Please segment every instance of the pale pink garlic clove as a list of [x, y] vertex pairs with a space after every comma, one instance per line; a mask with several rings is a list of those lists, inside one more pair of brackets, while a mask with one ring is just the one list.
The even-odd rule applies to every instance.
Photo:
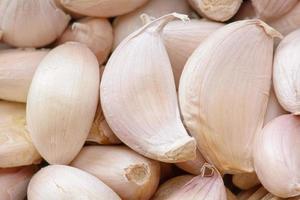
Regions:
[[196, 154], [196, 158], [192, 160], [184, 161], [186, 162], [175, 163], [176, 166], [185, 171], [192, 174], [197, 175], [201, 174], [201, 169], [206, 161], [205, 160], [199, 151], [197, 149]]

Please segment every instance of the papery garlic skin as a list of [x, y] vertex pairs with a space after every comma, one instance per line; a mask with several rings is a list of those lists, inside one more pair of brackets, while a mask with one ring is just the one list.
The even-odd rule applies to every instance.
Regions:
[[260, 20], [245, 20], [232, 23], [221, 28], [216, 31], [196, 49], [185, 65], [180, 81], [179, 92], [179, 100], [184, 122], [191, 135], [195, 137], [198, 147], [200, 151], [207, 161], [213, 164], [223, 173], [232, 173], [253, 172], [252, 153], [252, 146], [255, 135], [261, 130], [267, 106], [269, 92], [271, 84], [273, 49], [273, 37], [280, 34]]
[[61, 200], [65, 199], [80, 200], [84, 199], [93, 200], [121, 200], [119, 196], [110, 188], [106, 185], [100, 180], [90, 174], [76, 168], [68, 166], [60, 165], [50, 165], [43, 168], [34, 175], [30, 182], [28, 187], [27, 194], [28, 200]]
[[186, 161], [194, 158], [196, 149], [195, 140], [188, 135], [181, 121], [179, 111], [175, 85], [170, 62], [160, 34], [162, 29], [168, 21], [170, 21], [177, 17], [185, 19], [187, 16], [174, 13], [164, 16], [146, 25], [126, 38], [113, 53], [108, 62], [105, 68], [101, 83], [100, 90], [101, 103], [104, 115], [109, 125], [118, 138], [132, 149], [145, 156], [156, 160], [173, 163]]
[[79, 152], [83, 145], [87, 137], [93, 121], [97, 106], [99, 91], [99, 68], [97, 60], [95, 56], [85, 45], [75, 42], [68, 42], [53, 49], [48, 54], [41, 62], [38, 67], [33, 78], [28, 96], [26, 119], [28, 124], [28, 128], [34, 144], [39, 152], [45, 160], [51, 164], [68, 164]]
[[204, 163], [206, 163], [205, 159], [203, 157], [199, 151], [197, 149], [196, 154], [196, 158], [192, 160], [190, 160], [183, 162], [175, 163], [176, 166], [181, 169], [191, 174], [197, 175], [201, 174], [201, 169]]
[[251, 172], [253, 173], [249, 173], [237, 174], [233, 175], [232, 181], [234, 185], [243, 190], [247, 190], [252, 188], [260, 184], [260, 183], [256, 174], [257, 173]]
[[300, 137], [299, 133], [300, 129], [300, 117], [288, 114], [276, 118], [267, 124], [264, 128], [261, 134], [257, 135], [254, 150], [254, 160], [255, 170], [260, 181], [264, 187], [274, 195], [284, 198], [300, 195], [300, 177], [298, 174], [298, 170], [300, 166], [300, 160], [298, 155], [300, 152], [299, 143]]
[[160, 164], [156, 161], [145, 158], [127, 147], [123, 146], [88, 146], [83, 148], [76, 158], [71, 163], [72, 166], [83, 170], [93, 175], [98, 178], [111, 188], [124, 200], [137, 200], [141, 199], [146, 200], [150, 198], [156, 190], [159, 182], [160, 172]]
[[41, 47], [46, 45], [54, 41], [57, 37], [61, 35], [64, 30], [67, 26], [70, 19], [71, 18], [56, 6], [53, 0], [1, 0], [0, 5], [0, 30], [3, 31], [3, 35], [2, 40], [7, 43], [13, 46], [22, 47]]
[[1, 50], [0, 53], [0, 99], [9, 100], [9, 101], [26, 102], [27, 98], [28, 91], [31, 83], [32, 78], [37, 67], [40, 62], [47, 54], [50, 51], [45, 49], [40, 50], [30, 49], [11, 49], [7, 50]]

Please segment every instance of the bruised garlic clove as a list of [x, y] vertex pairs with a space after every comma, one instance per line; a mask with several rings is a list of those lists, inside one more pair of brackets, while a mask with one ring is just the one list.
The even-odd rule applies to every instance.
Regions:
[[156, 161], [151, 160], [144, 157], [124, 146], [88, 146], [83, 148], [76, 158], [71, 163], [72, 166], [83, 170], [97, 177], [116, 192], [123, 200], [137, 200], [141, 199], [146, 200], [152, 196], [158, 186], [160, 174], [160, 164]]
[[38, 169], [36, 166], [25, 166], [27, 167], [12, 168], [0, 169], [0, 186], [1, 184], [0, 192], [1, 200], [22, 200], [26, 197], [27, 191], [27, 187], [31, 178], [33, 175]]
[[263, 187], [260, 188], [253, 193], [249, 198], [246, 199], [248, 200], [259, 200], [265, 196], [267, 193], [268, 195], [268, 191]]
[[252, 1], [250, 0], [246, 0], [245, 2], [244, 0], [240, 7], [238, 11], [234, 17], [233, 18], [234, 21], [240, 20], [251, 19], [258, 18], [258, 16], [254, 9], [253, 4], [252, 6]]
[[113, 24], [114, 32], [114, 42], [113, 47], [114, 49], [120, 44], [122, 40], [128, 36], [131, 33], [138, 29], [144, 25], [142, 20], [140, 18], [141, 15], [145, 13], [150, 16], [157, 18], [170, 13], [175, 12], [185, 14], [189, 14], [191, 13], [191, 9], [189, 7], [188, 3], [184, 0], [150, 0], [148, 3], [136, 10], [125, 15], [120, 16], [115, 19]]
[[9, 100], [9, 101], [26, 102], [28, 92], [32, 78], [37, 67], [40, 62], [47, 54], [50, 50], [21, 49], [11, 49], [7, 50], [1, 50], [0, 53], [0, 99]]
[[206, 161], [205, 160], [201, 154], [197, 149], [196, 151], [196, 158], [192, 160], [185, 161], [185, 162], [176, 163], [175, 162], [176, 166], [185, 171], [192, 174], [197, 175], [201, 174], [201, 169], [203, 165]]
[[99, 69], [97, 59], [93, 54], [85, 45], [75, 42], [69, 42], [55, 48], [49, 52], [39, 65], [34, 75], [28, 96], [27, 105], [27, 117], [28, 128], [34, 144], [39, 152], [45, 160], [51, 164], [68, 164], [79, 152], [83, 145], [87, 137], [93, 121], [98, 102], [99, 86]]
[[271, 84], [273, 49], [273, 37], [278, 36], [280, 34], [260, 20], [245, 20], [232, 23], [221, 28], [215, 32], [197, 48], [187, 62], [180, 80], [179, 93], [179, 100], [184, 122], [190, 133], [195, 137], [200, 151], [207, 161], [213, 164], [223, 173], [234, 173], [253, 172], [252, 155], [252, 145], [255, 134], [261, 130], [267, 106], [269, 92]]
[[107, 19], [95, 18], [85, 18], [77, 21], [72, 24], [63, 34], [58, 41], [59, 44], [65, 43], [67, 41], [75, 41], [80, 42], [87, 45], [93, 52], [96, 56], [98, 60], [99, 64], [101, 64], [105, 62], [111, 50], [113, 41], [113, 35], [112, 28], [110, 23]]
[[103, 112], [110, 127], [120, 140], [139, 153], [153, 159], [165, 162], [181, 162], [195, 158], [196, 145], [194, 139], [188, 135], [181, 121], [178, 107], [176, 91], [171, 65], [161, 37], [161, 33], [164, 26], [170, 21], [176, 18], [186, 19], [186, 15], [173, 13], [162, 17], [146, 25], [126, 38], [112, 54], [105, 68], [101, 83], [100, 90], [101, 101]]
[[274, 119], [265, 126], [261, 134], [258, 134], [255, 142], [254, 151], [254, 160], [255, 170], [260, 181], [266, 189], [277, 196], [285, 198], [300, 195], [300, 177], [298, 172], [300, 167], [300, 160], [299, 156], [300, 150], [299, 142], [300, 138], [300, 117], [289, 114], [287, 115], [283, 115]]
[[61, 0], [60, 2], [66, 9], [71, 11], [75, 13], [87, 16], [102, 17], [111, 17], [125, 14], [130, 12], [136, 9], [144, 4], [150, 0], [133, 0], [129, 1], [119, 0], [91, 0], [87, 1], [77, 0]]
[[84, 199], [93, 200], [121, 200], [119, 196], [110, 188], [106, 185], [100, 180], [93, 176], [79, 169], [73, 167], [61, 165], [50, 165], [44, 168], [43, 168], [34, 175], [29, 184], [27, 192], [28, 200], [49, 200], [58, 199], [60, 200], [65, 199], [80, 200]]
[[25, 104], [14, 103], [10, 102], [0, 101], [0, 168], [14, 167], [34, 164], [38, 164], [41, 160], [41, 157], [32, 143], [30, 136], [25, 127]]
[[260, 184], [260, 183], [255, 172], [251, 172], [253, 173], [249, 173], [237, 174], [233, 175], [232, 181], [234, 185], [243, 190], [247, 190], [252, 188]]
[[24, 0], [0, 0], [0, 28], [3, 32], [2, 40], [7, 43], [14, 46], [21, 47], [39, 47], [44, 46], [52, 42], [59, 36], [60, 36], [68, 24], [70, 17], [61, 10], [56, 6], [53, 0], [36, 0], [32, 1]]
[[227, 200], [238, 200], [236, 196], [227, 188], [226, 189]]
[[221, 0], [223, 1], [217, 0], [188, 0], [188, 1], [193, 8], [202, 16], [212, 20], [219, 21], [223, 22], [228, 20], [235, 15], [239, 8], [242, 2], [242, 0]]

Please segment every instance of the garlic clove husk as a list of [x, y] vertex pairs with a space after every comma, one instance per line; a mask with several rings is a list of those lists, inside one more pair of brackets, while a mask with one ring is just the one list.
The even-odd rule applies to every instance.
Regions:
[[196, 151], [196, 158], [192, 160], [190, 160], [183, 162], [175, 163], [176, 166], [181, 169], [191, 174], [197, 175], [201, 174], [201, 169], [204, 163], [206, 163], [205, 159], [203, 157], [199, 151], [197, 149]]
[[237, 199], [240, 200], [248, 200], [249, 197], [253, 194], [260, 188], [262, 187], [259, 186], [257, 186], [250, 189], [246, 190], [244, 190], [242, 191], [237, 194]]
[[26, 102], [28, 92], [32, 78], [37, 67], [40, 62], [47, 54], [50, 50], [43, 49], [39, 50], [31, 49], [10, 49], [6, 50], [1, 50], [0, 53], [0, 99], [8, 100], [9, 101]]
[[88, 146], [83, 148], [76, 158], [72, 161], [71, 165], [87, 172], [98, 178], [111, 188], [124, 200], [136, 200], [140, 199], [147, 200], [152, 196], [158, 186], [160, 175], [160, 166], [159, 162], [148, 159], [142, 156], [125, 146]]
[[259, 181], [257, 176], [255, 172], [251, 172], [253, 173], [249, 173], [237, 174], [233, 175], [232, 181], [234, 185], [243, 190], [247, 190], [252, 188], [260, 184], [260, 181]]
[[80, 42], [87, 45], [93, 52], [96, 56], [98, 60], [99, 64], [101, 64], [105, 62], [112, 48], [113, 38], [113, 34], [112, 27], [110, 23], [107, 19], [101, 18], [84, 18], [75, 22], [71, 25], [66, 30], [61, 36], [58, 41], [58, 45], [64, 43], [68, 41], [73, 41]]
[[253, 171], [252, 154], [252, 146], [255, 135], [261, 130], [267, 106], [269, 92], [271, 85], [272, 66], [273, 54], [273, 37], [278, 36], [280, 34], [260, 20], [245, 20], [232, 23], [221, 28], [216, 31], [196, 49], [187, 62], [185, 66], [180, 80], [179, 93], [179, 101], [184, 123], [191, 135], [195, 137], [199, 150], [207, 161], [215, 165], [222, 173], [240, 173]]
[[67, 26], [70, 19], [70, 16], [67, 15], [61, 10], [56, 6], [53, 0], [37, 0], [33, 1], [23, 0], [1, 0], [0, 5], [0, 28], [3, 32], [2, 40], [7, 43], [13, 46], [22, 47], [41, 47], [46, 45], [54, 41], [57, 37], [61, 35], [64, 30]]
[[78, 154], [84, 143], [87, 137], [91, 127], [97, 107], [99, 91], [99, 68], [97, 60], [95, 56], [85, 45], [75, 42], [68, 42], [51, 50], [40, 63], [34, 75], [30, 88], [27, 101], [27, 109], [26, 118], [28, 125], [28, 129], [35, 146], [44, 159], [51, 164], [68, 164]]
[[0, 101], [0, 168], [14, 167], [35, 164], [37, 164], [41, 161], [41, 157], [34, 146], [27, 130], [25, 126], [25, 112], [26, 108], [25, 104], [15, 103], [10, 102]]
[[259, 200], [265, 196], [267, 193], [268, 195], [268, 191], [263, 187], [260, 188], [253, 193], [247, 200]]
[[267, 124], [264, 128], [261, 134], [257, 135], [255, 143], [253, 155], [254, 159], [255, 170], [260, 181], [264, 187], [274, 195], [284, 198], [300, 195], [300, 177], [298, 171], [300, 167], [300, 159], [298, 155], [300, 152], [299, 143], [300, 137], [299, 133], [300, 121], [300, 117], [288, 114], [276, 118]]
[[61, 165], [50, 165], [43, 168], [34, 175], [30, 181], [27, 192], [28, 200], [52, 200], [57, 199], [61, 200], [65, 199], [80, 200], [86, 199], [93, 200], [121, 200], [121, 198], [110, 188], [106, 185], [100, 180], [92, 175], [85, 172], [79, 169], [73, 167]]
[[227, 188], [226, 189], [227, 200], [238, 200], [236, 196]]
[[245, 2], [244, 0], [240, 7], [238, 11], [234, 17], [233, 18], [234, 21], [240, 20], [251, 19], [258, 18], [258, 16], [254, 9], [253, 4], [252, 6], [252, 1], [250, 0], [246, 0]]
[[217, 0], [187, 0], [190, 4], [197, 12], [199, 14], [202, 16], [212, 20], [219, 21], [223, 22], [228, 20], [235, 15], [243, 1], [241, 0], [227, 0], [223, 1]]
[[22, 200], [26, 197], [27, 191], [27, 187], [31, 178], [38, 169], [38, 167], [34, 166], [25, 166], [27, 167], [10, 168], [0, 169], [0, 184], [1, 186], [0, 191], [0, 195], [2, 200]]
[[91, 0], [87, 1], [77, 0], [61, 0], [60, 2], [62, 6], [64, 6], [66, 9], [78, 14], [86, 16], [101, 17], [112, 17], [125, 14], [131, 12], [145, 4], [145, 3], [150, 0], [135, 0], [131, 1], [117, 0]]
[[165, 48], [161, 36], [162, 29], [168, 21], [178, 18], [186, 19], [186, 15], [174, 13], [162, 17], [146, 25], [126, 38], [112, 54], [105, 68], [100, 87], [100, 93], [102, 109], [108, 124], [119, 139], [131, 148], [141, 154], [152, 159], [170, 163], [181, 162], [195, 158], [196, 147], [195, 140], [189, 136], [181, 122], [178, 105], [175, 85], [170, 62]]

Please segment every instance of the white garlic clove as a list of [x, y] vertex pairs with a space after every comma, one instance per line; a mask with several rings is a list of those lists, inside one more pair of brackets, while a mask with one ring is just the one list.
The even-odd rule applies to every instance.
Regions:
[[237, 174], [233, 175], [232, 181], [234, 185], [243, 190], [247, 190], [252, 188], [260, 184], [260, 181], [259, 181], [257, 176], [255, 172], [251, 172], [253, 173], [247, 173]]
[[201, 169], [204, 163], [206, 163], [205, 159], [203, 157], [199, 151], [197, 149], [196, 151], [196, 158], [192, 160], [190, 160], [183, 162], [175, 163], [176, 166], [181, 169], [191, 174], [197, 175], [201, 174]]

